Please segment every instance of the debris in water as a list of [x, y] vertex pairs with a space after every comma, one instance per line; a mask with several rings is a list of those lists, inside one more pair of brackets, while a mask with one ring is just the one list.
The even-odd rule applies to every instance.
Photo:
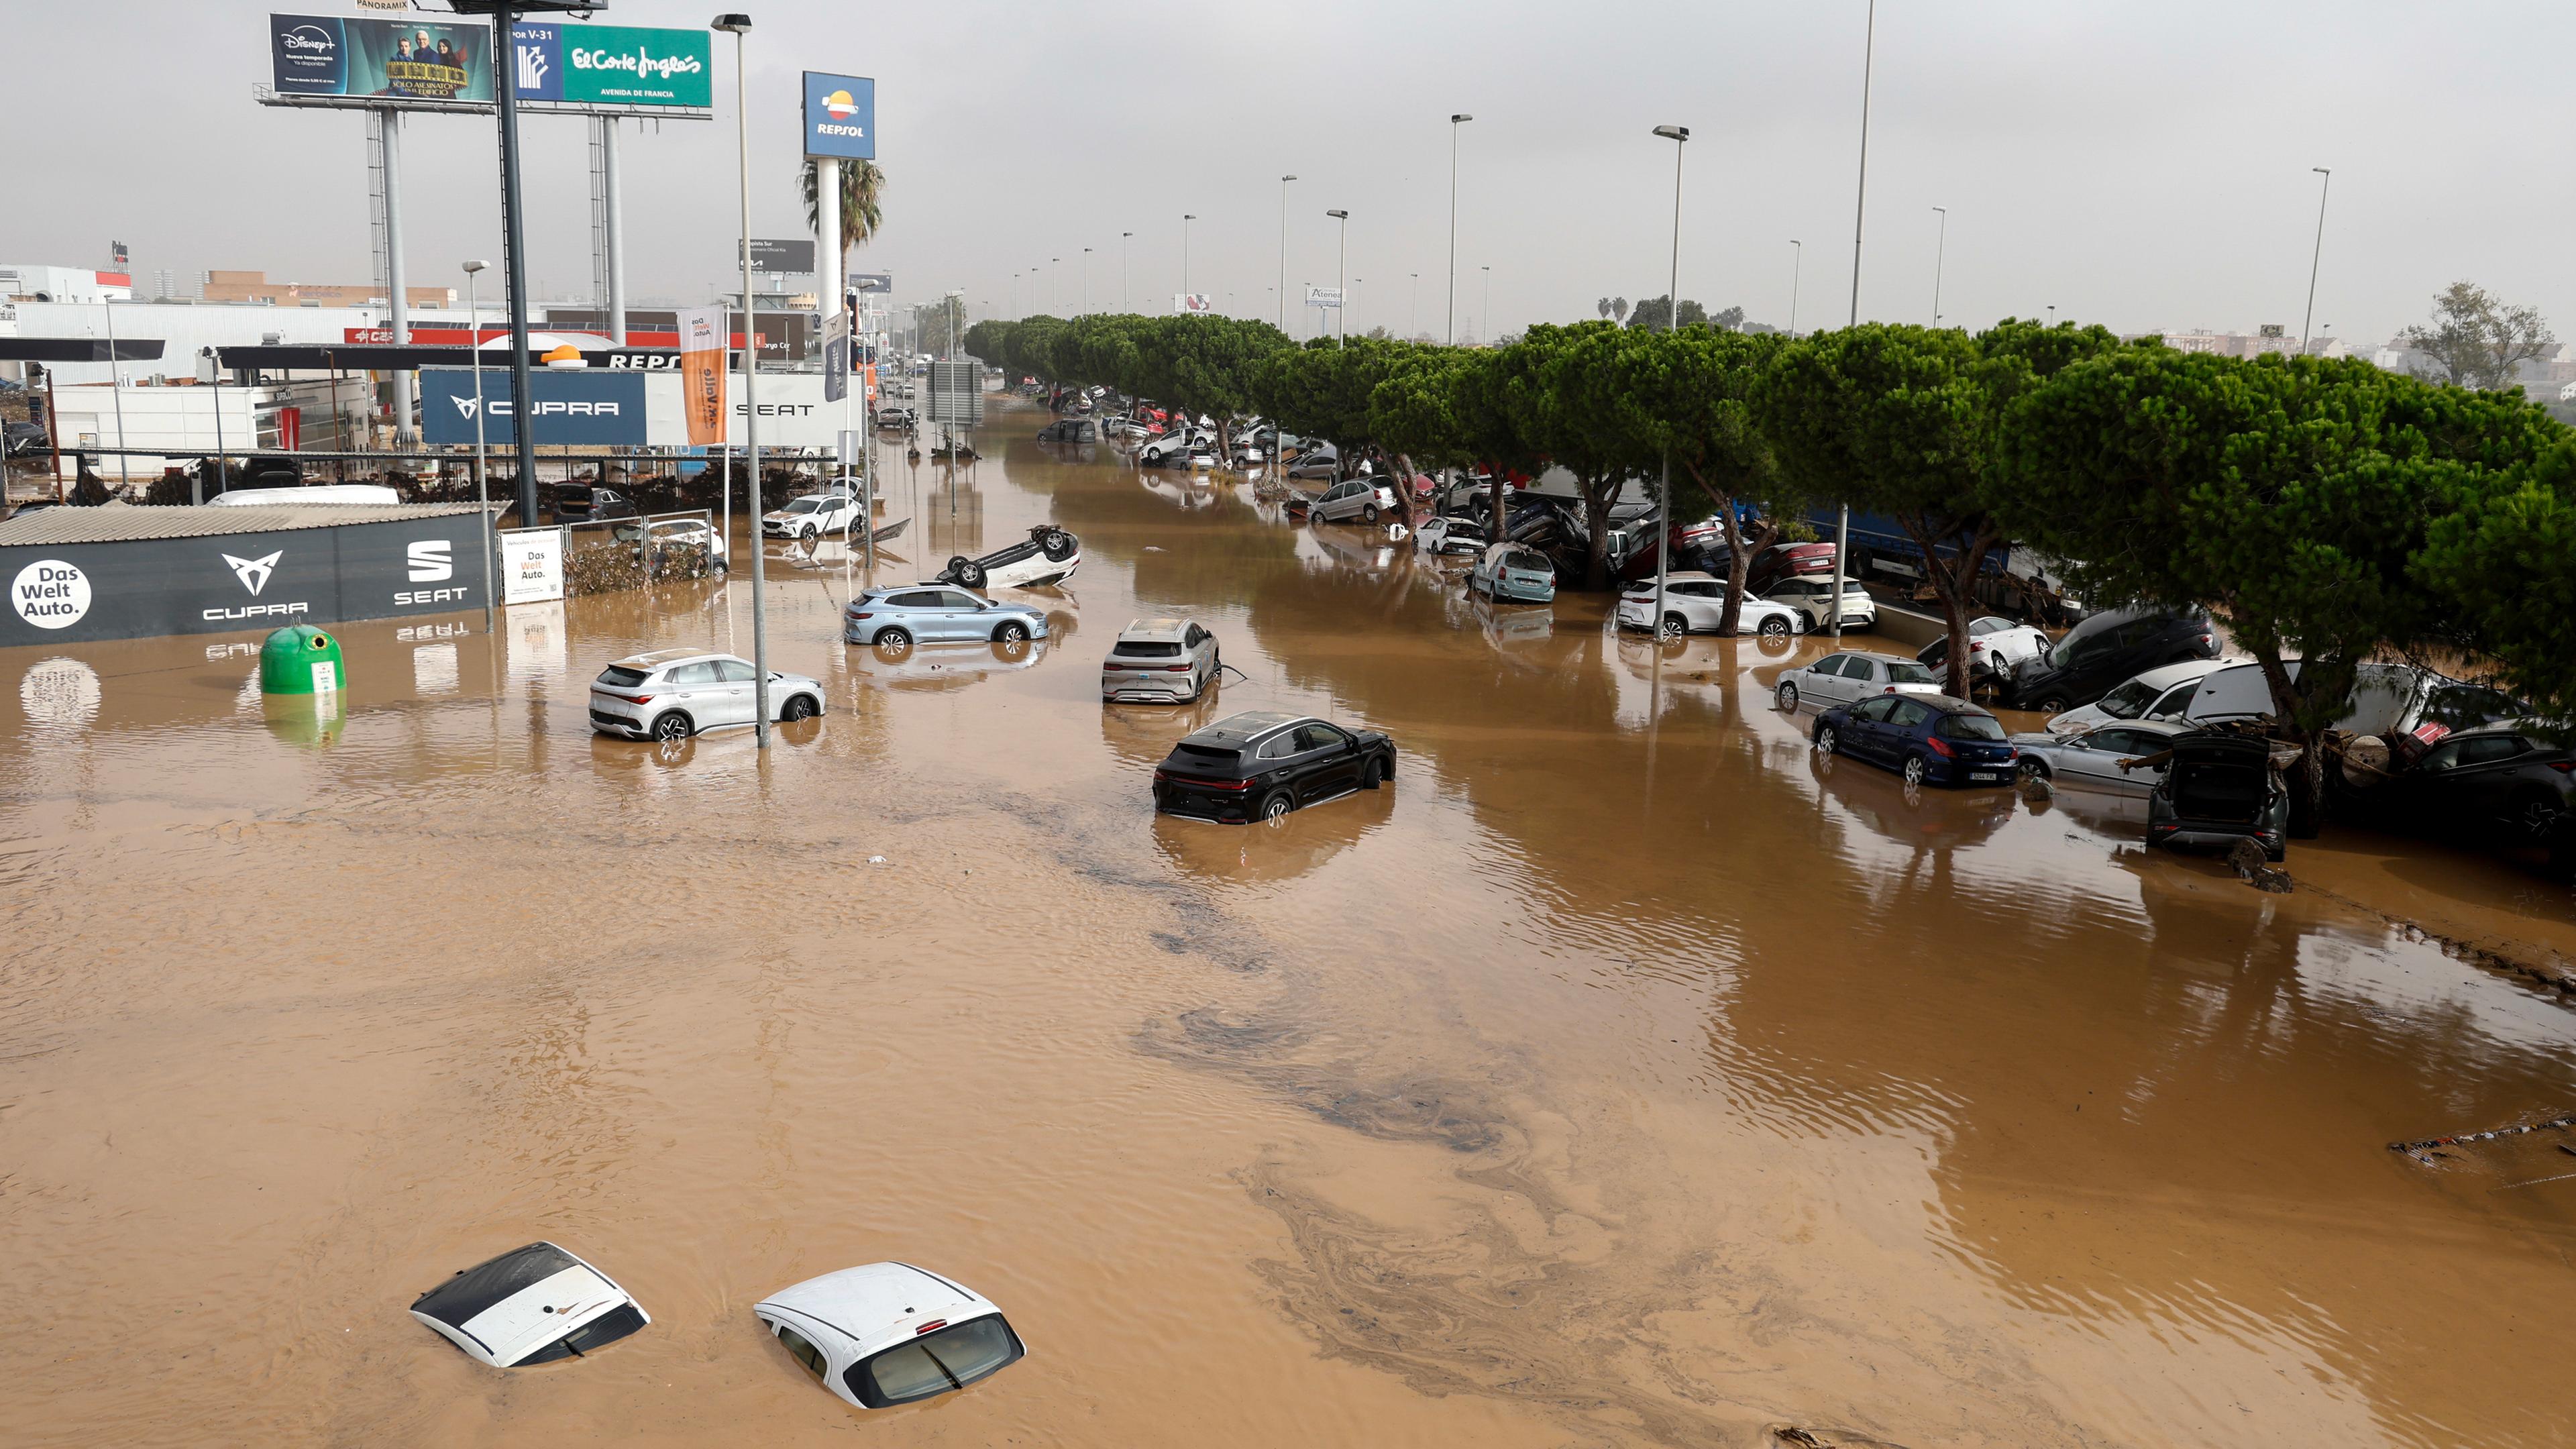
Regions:
[[2017, 785], [2018, 792], [2025, 801], [2034, 805], [2045, 803], [2054, 798], [2053, 786], [2045, 776], [2037, 773], [2029, 773], [2022, 776]]
[[867, 863], [874, 865], [881, 865], [887, 863], [887, 857], [880, 855], [872, 855], [867, 859]]
[[2229, 850], [2228, 862], [2238, 876], [2258, 890], [2274, 893], [2290, 893], [2294, 886], [2288, 871], [2269, 865], [2261, 845], [2251, 839], [2241, 838]]
[[2466, 1133], [2388, 1144], [2389, 1150], [2402, 1153], [2413, 1154], [2436, 1147], [2487, 1141], [2545, 1130], [2563, 1130], [2576, 1125], [2576, 1112], [2545, 1120], [2471, 1133]]

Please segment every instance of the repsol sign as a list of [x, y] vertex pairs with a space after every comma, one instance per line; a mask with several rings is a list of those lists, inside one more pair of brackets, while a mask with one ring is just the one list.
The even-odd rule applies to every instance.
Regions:
[[484, 568], [473, 550], [489, 546], [488, 523], [469, 512], [270, 532], [170, 539], [0, 546], [0, 585], [7, 588], [7, 607], [0, 610], [0, 646], [268, 629], [294, 623], [329, 623], [479, 608]]

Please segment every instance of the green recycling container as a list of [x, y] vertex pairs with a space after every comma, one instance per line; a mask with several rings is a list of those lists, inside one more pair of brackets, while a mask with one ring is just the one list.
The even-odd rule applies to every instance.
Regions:
[[333, 694], [347, 686], [341, 646], [334, 637], [315, 627], [299, 625], [274, 630], [263, 645], [259, 662], [262, 694], [277, 695]]

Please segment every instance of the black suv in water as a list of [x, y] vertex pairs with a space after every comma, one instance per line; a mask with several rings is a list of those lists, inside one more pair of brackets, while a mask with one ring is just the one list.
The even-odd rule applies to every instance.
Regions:
[[2092, 703], [2123, 682], [2148, 669], [2193, 660], [2218, 658], [2220, 651], [2212, 625], [2204, 615], [2147, 610], [2122, 610], [2093, 615], [2058, 640], [2044, 657], [2024, 663], [2007, 683], [2002, 701], [2011, 707], [2053, 714]]
[[1157, 811], [1227, 823], [1278, 822], [1291, 810], [1362, 789], [1375, 789], [1393, 776], [1395, 751], [1388, 735], [1373, 731], [1353, 731], [1320, 719], [1269, 712], [1240, 713], [1189, 735], [1177, 744], [1154, 774], [1153, 791]]

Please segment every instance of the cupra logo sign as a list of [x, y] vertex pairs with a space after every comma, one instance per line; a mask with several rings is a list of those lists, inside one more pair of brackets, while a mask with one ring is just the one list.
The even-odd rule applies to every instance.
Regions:
[[857, 111], [855, 100], [847, 90], [836, 90], [823, 98], [823, 107], [835, 121], [845, 121]]
[[264, 588], [282, 557], [282, 550], [256, 559], [245, 559], [227, 554], [221, 555], [252, 596], [257, 597]]

